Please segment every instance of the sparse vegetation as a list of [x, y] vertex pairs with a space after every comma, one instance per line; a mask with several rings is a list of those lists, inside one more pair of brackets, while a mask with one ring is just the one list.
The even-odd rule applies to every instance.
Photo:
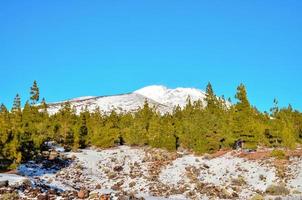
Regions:
[[264, 200], [264, 197], [262, 195], [258, 194], [254, 195], [250, 200]]
[[279, 159], [285, 159], [286, 157], [284, 150], [275, 149], [271, 152], [271, 156], [276, 158]]
[[242, 186], [246, 184], [246, 182], [244, 178], [245, 177], [240, 176], [237, 178], [232, 180], [232, 184], [236, 185], [237, 186]]
[[1, 194], [0, 199], [1, 200], [16, 200], [20, 199], [20, 198], [17, 192], [6, 192], [8, 193]]
[[289, 189], [287, 189], [284, 185], [280, 184], [282, 185], [271, 185], [266, 189], [266, 193], [270, 195], [288, 195], [290, 193]]

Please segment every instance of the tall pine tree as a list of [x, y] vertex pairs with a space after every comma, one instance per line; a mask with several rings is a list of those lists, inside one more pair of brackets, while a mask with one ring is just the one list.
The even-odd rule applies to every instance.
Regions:
[[30, 89], [30, 93], [31, 97], [30, 95], [31, 104], [34, 105], [39, 101], [39, 94], [40, 96], [39, 88], [37, 84], [36, 79], [33, 83], [32, 87]]

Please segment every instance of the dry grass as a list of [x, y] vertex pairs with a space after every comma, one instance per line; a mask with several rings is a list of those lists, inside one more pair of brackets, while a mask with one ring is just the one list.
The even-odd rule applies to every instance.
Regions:
[[270, 154], [271, 151], [269, 150], [264, 150], [262, 151], [258, 151], [249, 153], [247, 152], [242, 152], [237, 156], [243, 158], [250, 160], [262, 160], [267, 159], [271, 157]]
[[17, 192], [10, 192], [2, 194], [1, 193], [0, 200], [16, 200], [20, 199], [20, 198]]
[[287, 195], [291, 192], [283, 185], [271, 185], [266, 189], [266, 193], [270, 195]]

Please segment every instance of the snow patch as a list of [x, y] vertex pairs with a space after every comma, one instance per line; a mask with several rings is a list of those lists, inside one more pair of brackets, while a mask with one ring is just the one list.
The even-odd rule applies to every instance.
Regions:
[[28, 180], [28, 179], [22, 176], [14, 174], [6, 174], [0, 173], [0, 181], [8, 181], [9, 185], [12, 186], [21, 185], [24, 181]]
[[292, 188], [301, 192], [302, 192], [302, 158], [293, 158], [290, 160], [292, 164], [288, 166], [288, 169], [287, 174], [291, 177], [288, 181], [287, 184], [289, 188]]

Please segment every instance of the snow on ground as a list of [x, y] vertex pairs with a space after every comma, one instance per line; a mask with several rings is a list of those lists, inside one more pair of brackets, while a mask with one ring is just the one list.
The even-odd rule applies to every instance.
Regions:
[[302, 192], [302, 158], [299, 158], [295, 157], [290, 160], [291, 164], [288, 167], [287, 175], [291, 177], [291, 179], [289, 179], [287, 183], [288, 187], [292, 188], [301, 192]]
[[29, 180], [23, 176], [18, 175], [14, 174], [4, 174], [0, 173], [0, 182], [3, 181], [8, 181], [8, 182], [10, 186], [21, 185], [23, 182]]
[[[251, 191], [256, 191], [256, 190], [264, 192], [268, 186], [274, 183], [277, 179], [275, 170], [270, 165], [246, 160], [245, 159], [232, 156], [230, 154], [226, 154], [226, 155], [212, 159], [205, 159], [202, 157], [198, 157], [190, 155], [185, 156], [181, 158], [176, 159], [172, 164], [168, 166], [161, 172], [160, 176], [160, 180], [166, 184], [178, 185], [181, 184], [187, 184], [191, 181], [186, 175], [188, 167], [195, 167], [198, 171], [197, 177], [199, 181], [204, 183], [221, 187], [225, 187], [227, 189], [237, 180], [244, 182], [242, 188], [247, 188]], [[243, 194], [247, 194], [246, 190]]]
[[245, 182], [249, 188], [256, 190], [264, 191], [270, 185], [275, 182], [277, 178], [275, 174], [275, 170], [269, 165], [260, 163], [253, 161], [249, 161], [241, 158], [235, 157], [229, 155], [209, 160], [205, 160], [205, 163], [209, 168], [201, 173], [200, 177], [201, 181], [219, 186], [218, 185], [228, 186], [227, 185], [231, 184], [232, 180], [242, 177]]
[[[133, 193], [146, 199], [154, 200], [177, 199], [181, 200], [186, 199], [222, 199], [221, 194], [227, 196], [223, 199], [249, 199], [257, 192], [265, 192], [268, 186], [275, 184], [281, 181], [277, 174], [274, 164], [273, 159], [255, 160], [250, 160], [236, 156], [233, 151], [218, 157], [210, 158], [204, 156], [186, 155], [171, 153], [162, 150], [139, 147], [120, 146], [120, 147], [102, 150], [96, 149], [86, 149], [79, 152], [74, 152], [64, 153], [65, 156], [73, 160], [70, 164], [63, 168], [47, 168], [34, 162], [30, 162], [22, 165], [17, 169], [20, 175], [0, 174], [0, 180], [9, 180], [10, 184], [19, 183], [27, 179], [40, 184], [42, 183], [50, 187], [61, 191], [78, 190], [84, 187], [88, 189], [93, 193], [114, 193], [118, 191], [123, 191], [129, 194]], [[291, 158], [288, 167], [286, 179], [287, 186], [291, 191], [298, 190], [302, 192], [302, 158]]]
[[38, 177], [47, 174], [53, 174], [57, 172], [59, 170], [52, 168], [43, 168], [41, 164], [37, 164], [31, 161], [25, 164], [21, 164], [18, 168], [18, 173], [21, 175], [31, 177]]
[[166, 184], [177, 185], [182, 181], [188, 182], [189, 181], [186, 177], [185, 173], [186, 171], [186, 167], [191, 166], [197, 166], [200, 164], [196, 162], [196, 157], [191, 155], [176, 159], [171, 165], [167, 166], [167, 168], [162, 171], [159, 180]]
[[[121, 188], [125, 191], [131, 191], [144, 196], [148, 195], [150, 186], [157, 184], [164, 184], [163, 188], [168, 187], [169, 189], [173, 188], [177, 188], [182, 185], [189, 184], [192, 191], [196, 183], [192, 183], [191, 179], [188, 175], [189, 168], [194, 168], [198, 171], [196, 175], [199, 182], [224, 188], [229, 191], [233, 191], [232, 187], [235, 181], [239, 179], [244, 182], [242, 186], [242, 194], [238, 195], [243, 198], [247, 195], [253, 195], [255, 190], [264, 192], [268, 186], [274, 183], [277, 179], [275, 170], [271, 165], [254, 161], [250, 161], [227, 154], [213, 159], [209, 159], [192, 155], [186, 155], [176, 159], [169, 165], [163, 166], [157, 180], [151, 179], [148, 171], [151, 163], [145, 161], [146, 153], [143, 148], [134, 148], [124, 146], [100, 151], [92, 150], [84, 150], [78, 153], [69, 153], [68, 157], [76, 157], [83, 168], [84, 176], [88, 177], [94, 187], [98, 184], [102, 185], [102, 188], [110, 189], [118, 183]], [[183, 195], [170, 193], [170, 197], [182, 199], [187, 198]], [[207, 197], [199, 194], [200, 199]]]
[[[134, 190], [138, 191], [142, 188], [146, 187], [147, 181], [143, 178], [147, 176], [147, 164], [143, 163], [145, 154], [143, 149], [135, 148], [131, 148], [126, 146], [122, 146], [118, 148], [109, 149], [101, 151], [89, 150], [84, 150], [79, 153], [69, 153], [68, 155], [69, 157], [76, 156], [83, 168], [84, 173], [96, 184], [101, 184], [105, 188], [109, 189], [117, 183], [120, 182], [125, 190]], [[135, 181], [135, 186], [129, 189], [129, 184]], [[134, 178], [130, 178], [131, 175]]]
[[165, 113], [173, 111], [174, 107], [179, 105], [180, 107], [184, 107], [187, 103], [188, 98], [190, 98], [192, 102], [199, 100], [203, 101], [205, 97], [205, 92], [198, 89], [192, 88], [182, 88], [168, 89], [167, 87], [155, 85], [142, 88], [131, 93], [118, 95], [106, 96], [92, 97], [94, 96], [82, 97], [76, 98], [65, 101], [53, 103], [48, 103], [48, 110], [49, 114], [53, 114], [57, 113], [65, 102], [70, 102], [71, 106], [75, 108], [76, 112], [79, 113], [86, 108], [91, 112], [98, 108], [104, 113], [109, 113], [113, 110], [120, 112], [132, 112], [136, 111], [144, 105], [146, 99], [150, 105], [150, 106], [154, 107], [161, 113]]

